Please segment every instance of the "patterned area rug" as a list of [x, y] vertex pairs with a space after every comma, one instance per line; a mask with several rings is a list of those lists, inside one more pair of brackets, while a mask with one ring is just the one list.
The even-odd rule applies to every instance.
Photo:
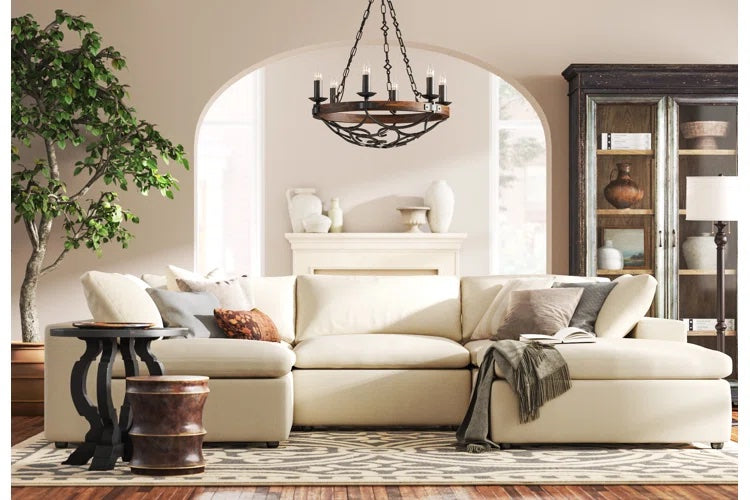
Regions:
[[206, 486], [231, 485], [313, 485], [318, 484], [357, 485], [518, 484], [543, 484], [714, 483], [737, 484], [737, 444], [728, 442], [723, 450], [714, 450], [707, 446], [531, 446], [473, 454], [456, 450], [454, 433], [442, 431], [318, 431], [314, 432], [293, 432], [289, 440], [275, 450], [239, 444], [208, 444], [204, 449], [206, 473], [179, 477], [151, 477], [131, 474], [127, 465], [120, 462], [114, 471], [90, 471], [85, 467], [59, 465], [72, 450], [57, 449], [39, 434], [12, 448], [12, 486], [55, 486], [199, 485]]

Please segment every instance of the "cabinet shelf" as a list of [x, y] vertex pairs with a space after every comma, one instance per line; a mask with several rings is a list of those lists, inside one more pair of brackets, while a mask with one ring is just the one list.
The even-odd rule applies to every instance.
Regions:
[[[679, 275], [684, 276], [695, 276], [712, 275], [716, 275], [716, 270], [712, 270], [708, 269], [707, 270], [697, 269], [679, 269]], [[736, 269], [726, 269], [725, 272], [726, 275], [736, 275]]]
[[642, 274], [653, 274], [653, 269], [626, 269], [615, 270], [597, 269], [597, 274], [605, 276], [617, 276], [627, 274], [635, 275]]
[[646, 215], [654, 215], [654, 209], [597, 209], [597, 215], [616, 216], [623, 216]]
[[597, 155], [604, 156], [629, 156], [633, 155], [642, 156], [653, 156], [654, 152], [652, 149], [644, 150], [607, 150], [597, 149]]
[[679, 149], [679, 155], [684, 156], [733, 156], [737, 155], [737, 149], [717, 149], [713, 150], [705, 149]]
[[[716, 337], [716, 330], [693, 330], [687, 332], [688, 337]], [[736, 330], [728, 330], [725, 332], [725, 336], [732, 337], [736, 336], [737, 334]]]

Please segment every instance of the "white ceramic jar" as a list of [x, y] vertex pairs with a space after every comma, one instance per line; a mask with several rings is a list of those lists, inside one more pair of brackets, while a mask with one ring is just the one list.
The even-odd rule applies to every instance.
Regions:
[[614, 247], [612, 240], [605, 240], [604, 246], [599, 248], [597, 252], [597, 268], [605, 270], [619, 270], [624, 268], [624, 262], [623, 255], [620, 250]]
[[717, 263], [716, 246], [712, 233], [702, 233], [698, 236], [688, 236], [682, 246], [682, 250], [688, 269], [712, 270], [716, 270]]
[[330, 208], [328, 212], [328, 217], [330, 218], [331, 222], [330, 232], [335, 233], [339, 233], [343, 231], [343, 212], [340, 206], [339, 198], [332, 198], [330, 204]]
[[435, 233], [444, 233], [448, 232], [454, 212], [455, 200], [453, 191], [445, 180], [439, 180], [433, 182], [429, 187], [424, 197], [425, 205], [429, 207], [427, 218], [431, 231]]
[[315, 194], [316, 188], [293, 188], [286, 191], [287, 204], [293, 232], [298, 233], [304, 232], [303, 220], [310, 215], [318, 214], [322, 214], [322, 202]]

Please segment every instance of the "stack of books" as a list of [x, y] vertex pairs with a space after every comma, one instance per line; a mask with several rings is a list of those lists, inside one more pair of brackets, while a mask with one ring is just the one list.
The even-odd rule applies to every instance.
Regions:
[[648, 150], [652, 149], [651, 144], [651, 133], [601, 133], [601, 149], [606, 150]]

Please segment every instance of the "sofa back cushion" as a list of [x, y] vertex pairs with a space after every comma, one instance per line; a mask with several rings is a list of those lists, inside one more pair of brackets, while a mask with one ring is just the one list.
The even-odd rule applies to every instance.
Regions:
[[558, 283], [593, 282], [608, 281], [608, 278], [555, 275], [496, 275], [494, 276], [481, 276], [465, 277], [461, 279], [462, 336], [464, 340], [469, 340], [483, 316], [504, 284], [513, 279], [522, 278], [537, 278], [554, 277], [554, 281]]
[[608, 295], [601, 308], [595, 324], [595, 331], [598, 337], [619, 338], [625, 337], [647, 313], [653, 301], [657, 286], [657, 280], [651, 275], [644, 274], [635, 276], [623, 275], [613, 281], [617, 284]]
[[343, 334], [400, 333], [439, 336], [459, 341], [461, 337], [460, 308], [460, 283], [458, 278], [453, 276], [339, 276], [299, 275], [297, 279], [297, 342], [314, 337]]
[[152, 323], [157, 327], [163, 327], [162, 319], [157, 306], [146, 291], [148, 285], [136, 276], [96, 271], [90, 271], [81, 276], [85, 298], [93, 319], [102, 322], [143, 322]]
[[277, 277], [241, 277], [239, 281], [247, 297], [251, 297], [254, 307], [268, 315], [276, 326], [282, 340], [289, 343], [293, 343], [295, 338], [295, 296], [296, 276], [281, 276]]

